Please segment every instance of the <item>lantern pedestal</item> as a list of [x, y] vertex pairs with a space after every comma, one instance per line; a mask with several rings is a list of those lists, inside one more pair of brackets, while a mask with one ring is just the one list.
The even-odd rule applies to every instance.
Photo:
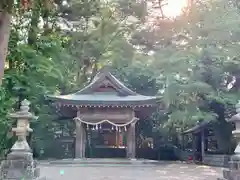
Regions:
[[17, 126], [16, 128], [12, 128], [12, 131], [17, 135], [18, 139], [15, 143], [11, 149], [11, 152], [7, 155], [7, 159], [3, 161], [2, 161], [0, 169], [0, 180], [34, 180], [39, 179], [40, 173], [39, 167], [38, 169], [37, 167], [37, 163], [33, 159], [33, 155], [31, 149], [28, 144], [26, 138], [27, 134], [33, 130], [29, 127], [29, 119], [36, 118], [29, 111], [29, 105], [30, 103], [26, 100], [25, 100], [21, 102], [21, 104], [20, 111], [10, 115], [11, 118], [16, 118], [17, 120]]
[[231, 159], [229, 163], [229, 169], [224, 169], [223, 172], [223, 178], [225, 179], [217, 179], [220, 180], [240, 180], [240, 100], [239, 102], [236, 106], [236, 108], [237, 114], [232, 117], [229, 121], [230, 122], [234, 122], [236, 126], [236, 131], [235, 129], [232, 133], [235, 138], [236, 138], [237, 144], [235, 151], [234, 150], [235, 154], [231, 157]]

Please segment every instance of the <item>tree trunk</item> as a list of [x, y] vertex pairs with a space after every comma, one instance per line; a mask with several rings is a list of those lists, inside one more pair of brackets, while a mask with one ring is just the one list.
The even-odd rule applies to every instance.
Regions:
[[40, 18], [40, 8], [41, 8], [39, 3], [41, 2], [38, 1], [34, 1], [34, 3], [32, 11], [33, 11], [30, 23], [30, 28], [28, 34], [28, 44], [31, 46], [35, 47], [36, 45], [37, 38], [38, 26]]
[[230, 150], [231, 152], [231, 146], [232, 130], [232, 126], [225, 121], [226, 122], [222, 122], [217, 125], [215, 125], [214, 130], [213, 128], [215, 136], [217, 141], [218, 149], [221, 153], [229, 153]]
[[7, 56], [8, 50], [8, 45], [10, 33], [10, 30], [11, 16], [8, 12], [4, 11], [2, 12], [0, 12], [0, 84], [2, 83], [2, 79], [4, 74], [4, 70], [5, 60]]

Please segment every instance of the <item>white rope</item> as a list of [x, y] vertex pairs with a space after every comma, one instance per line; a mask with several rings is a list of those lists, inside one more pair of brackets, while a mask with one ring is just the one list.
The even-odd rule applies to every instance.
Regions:
[[139, 120], [139, 119], [135, 117], [130, 121], [124, 124], [116, 124], [108, 120], [102, 120], [98, 122], [94, 123], [85, 121], [83, 120], [79, 117], [75, 117], [74, 120], [77, 120], [85, 124], [90, 125], [94, 125], [92, 126], [97, 125], [98, 125], [106, 122], [114, 126], [119, 127], [123, 127], [128, 125], [134, 122], [135, 121]]

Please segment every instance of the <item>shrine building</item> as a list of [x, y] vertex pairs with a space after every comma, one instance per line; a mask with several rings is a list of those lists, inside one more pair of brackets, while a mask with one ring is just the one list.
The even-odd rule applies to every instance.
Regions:
[[135, 127], [140, 117], [142, 117], [150, 114], [150, 110], [156, 105], [156, 96], [147, 96], [141, 95], [129, 89], [121, 82], [117, 78], [113, 76], [107, 68], [102, 68], [97, 74], [89, 85], [73, 94], [54, 96], [48, 96], [48, 98], [57, 108], [61, 115], [67, 117], [72, 117], [76, 124], [75, 129], [75, 158], [84, 158], [86, 153], [86, 149], [93, 137], [89, 135], [95, 133], [100, 140], [98, 142], [97, 147], [120, 148], [125, 149], [126, 157], [132, 159], [136, 158], [136, 142]]

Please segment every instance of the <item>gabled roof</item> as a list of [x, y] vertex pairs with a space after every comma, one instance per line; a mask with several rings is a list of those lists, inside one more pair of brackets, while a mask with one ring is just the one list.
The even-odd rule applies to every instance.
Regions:
[[103, 83], [104, 80], [108, 80], [110, 81], [112, 86], [119, 92], [119, 94], [127, 96], [128, 95], [137, 95], [137, 93], [133, 91], [128, 88], [114, 76], [112, 75], [107, 67], [105, 67], [99, 71], [93, 79], [91, 83], [81, 90], [76, 93], [77, 94], [87, 94], [94, 93], [94, 89], [96, 88]]
[[[103, 69], [99, 71], [90, 84], [75, 93], [66, 95], [52, 96], [46, 96], [51, 100], [61, 105], [80, 106], [151, 106], [156, 104], [156, 96], [147, 96], [141, 95], [133, 91], [127, 87], [115, 77], [111, 74], [107, 67]], [[101, 86], [104, 86], [106, 82], [112, 86], [115, 92], [99, 92], [95, 91]]]

